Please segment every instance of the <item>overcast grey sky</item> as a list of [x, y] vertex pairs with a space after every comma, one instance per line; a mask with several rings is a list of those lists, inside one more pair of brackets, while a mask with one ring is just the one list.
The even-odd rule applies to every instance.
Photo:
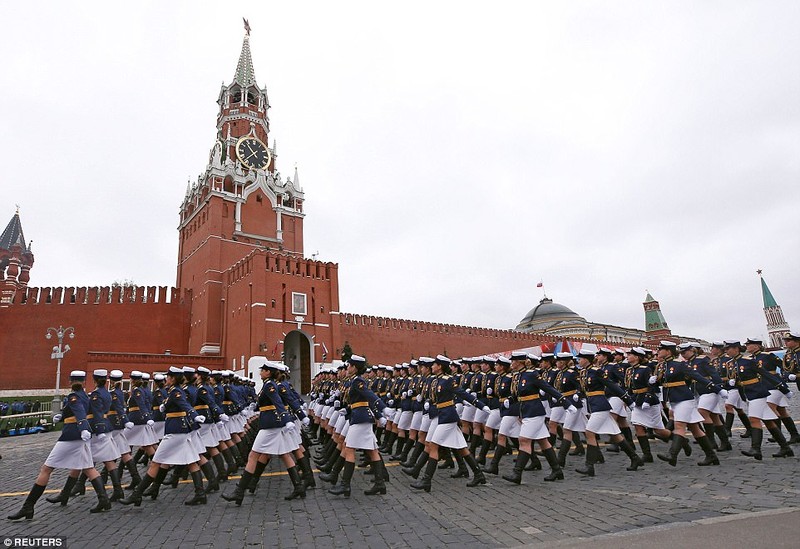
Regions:
[[19, 203], [24, 231], [36, 257], [30, 285], [106, 285], [125, 278], [146, 286], [175, 284], [178, 211], [188, 182], [204, 170], [215, 135], [216, 99], [221, 83], [231, 81], [243, 38], [242, 15], [250, 18], [252, 55], [258, 84], [268, 87], [272, 134], [278, 143], [278, 170], [289, 176], [296, 162], [306, 195], [305, 252], [339, 264], [342, 311], [510, 329], [542, 298], [536, 283], [542, 278], [549, 296], [592, 321], [642, 328], [645, 290], [658, 299], [673, 333], [716, 339], [766, 334], [757, 269], [761, 269], [793, 329], [800, 329], [800, 304], [797, 297], [800, 233], [800, 5], [796, 2], [401, 2], [268, 2], [47, 2], [0, 3], [0, 87], [0, 161], [3, 167], [0, 224], [8, 223]]

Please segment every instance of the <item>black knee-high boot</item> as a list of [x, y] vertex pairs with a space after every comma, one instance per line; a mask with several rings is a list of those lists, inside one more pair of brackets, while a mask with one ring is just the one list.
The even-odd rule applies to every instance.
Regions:
[[159, 467], [158, 471], [155, 476], [152, 480], [152, 482], [148, 488], [142, 492], [142, 497], [150, 497], [152, 501], [157, 499], [160, 491], [160, 488], [169, 470], [164, 468]]
[[316, 484], [307, 451], [303, 456], [298, 462], [298, 466], [302, 472], [304, 485], [306, 489], [312, 489], [316, 487]]
[[258, 484], [262, 475], [268, 464], [268, 462], [265, 463], [257, 460], [254, 472], [250, 476], [249, 484], [246, 488], [251, 494], [255, 493]]
[[34, 508], [35, 504], [44, 492], [46, 487], [38, 484], [34, 484], [25, 500], [21, 509], [16, 513], [8, 516], [7, 518], [11, 520], [18, 520], [24, 518], [28, 520], [32, 519], [34, 514]]
[[207, 461], [205, 464], [201, 465], [201, 471], [205, 476], [208, 481], [208, 486], [205, 493], [211, 493], [215, 492], [219, 490], [219, 483], [215, 474], [212, 466], [210, 461]]
[[109, 471], [109, 473], [112, 483], [113, 490], [112, 495], [109, 499], [111, 501], [117, 501], [125, 497], [125, 494], [122, 487], [120, 477], [120, 468], [115, 468]]
[[195, 493], [192, 498], [184, 502], [184, 505], [193, 506], [207, 503], [206, 493], [204, 489], [202, 475], [203, 475], [201, 471], [195, 471], [190, 473], [192, 478]]
[[632, 445], [633, 445], [633, 435], [632, 431], [630, 427], [625, 427], [620, 429], [625, 439]]
[[469, 478], [469, 473], [465, 463], [464, 459], [456, 449], [452, 453], [455, 460], [457, 464], [457, 470], [449, 476], [452, 478]]
[[73, 497], [76, 496], [85, 494], [85, 485], [87, 478], [84, 473], [80, 473], [77, 481], [70, 495]]
[[740, 435], [741, 438], [750, 438], [752, 430], [751, 429], [751, 425], [748, 417], [742, 409], [736, 409], [737, 416], [745, 428], [745, 432]]
[[475, 456], [478, 448], [481, 444], [484, 439], [478, 435], [473, 434], [473, 436], [470, 442], [469, 451], [471, 455]]
[[306, 495], [305, 485], [300, 478], [296, 467], [290, 467], [286, 469], [293, 486], [293, 492], [283, 498], [286, 500], [292, 500], [299, 497], [299, 498], [304, 499]]
[[235, 502], [237, 506], [240, 506], [244, 498], [245, 489], [249, 486], [252, 477], [251, 473], [245, 470], [242, 475], [239, 481], [235, 487], [232, 493], [224, 493], [220, 496], [227, 501]]
[[[111, 508], [111, 504], [103, 483], [102, 479], [98, 476], [91, 481], [92, 486], [95, 491], [98, 501], [97, 505], [90, 509], [90, 513], [98, 513], [110, 510]], [[109, 473], [118, 472], [118, 469], [116, 468]], [[119, 479], [117, 475], [117, 480], [119, 483]]]
[[636, 452], [634, 447], [627, 439], [623, 438], [623, 440], [618, 443], [623, 452], [628, 456], [630, 460], [630, 464], [627, 468], [628, 471], [636, 471], [639, 467], [645, 464]]
[[355, 467], [355, 463], [346, 461], [342, 469], [341, 481], [329, 490], [327, 491], [333, 495], [343, 495], [347, 498], [349, 498], [351, 493], [351, 487], [350, 485]]
[[437, 467], [440, 469], [451, 469], [455, 467], [455, 465], [452, 457], [452, 453], [450, 449], [445, 447], [441, 447], [439, 454], [440, 454], [439, 459], [445, 461]]
[[239, 468], [236, 464], [235, 459], [231, 450], [229, 447], [225, 447], [221, 452], [225, 461], [228, 466], [226, 471], [226, 475], [229, 476], [235, 474]]
[[530, 458], [531, 454], [520, 450], [516, 458], [512, 473], [507, 475], [503, 475], [502, 478], [507, 481], [517, 484], [521, 484], [522, 475], [526, 465]]
[[559, 448], [557, 456], [559, 464], [562, 468], [566, 466], [566, 459], [570, 449], [572, 442], [566, 439], [563, 439]]
[[713, 450], [718, 450], [719, 447], [715, 438], [717, 433], [716, 430], [716, 426], [712, 423], [703, 423], [703, 429], [705, 432], [711, 446]]
[[763, 440], [763, 430], [760, 428], [751, 428], [750, 434], [751, 442], [751, 448], [748, 450], [741, 450], [741, 454], [754, 458], [759, 461], [763, 459], [761, 448]]
[[728, 437], [730, 438], [732, 434], [732, 427], [734, 419], [734, 412], [726, 412], [724, 423], [724, 428], [726, 432]]
[[[542, 469], [542, 465], [535, 451], [531, 451], [530, 460], [525, 470], [528, 471], [534, 471]], [[532, 449], [533, 450], [533, 446]]]
[[585, 455], [585, 451], [580, 435], [576, 432], [573, 436], [573, 442], [575, 445], [575, 449], [569, 453], [569, 455], [576, 456], [581, 456]]
[[732, 449], [728, 434], [724, 426], [723, 425], [715, 426], [715, 432], [720, 440], [717, 450], [721, 452], [731, 451]]
[[415, 464], [411, 467], [403, 467], [401, 470], [403, 473], [408, 475], [417, 480], [422, 469], [428, 461], [429, 457], [427, 452], [422, 451], [419, 455]]
[[467, 454], [464, 458], [467, 465], [473, 473], [473, 479], [467, 483], [467, 487], [474, 487], [478, 486], [482, 484], [486, 484], [486, 479], [477, 462], [475, 458], [471, 454]]
[[495, 451], [495, 453], [489, 465], [483, 468], [483, 472], [491, 474], [497, 475], [499, 471], [499, 463], [503, 456], [507, 451], [506, 446], [498, 446]]
[[637, 436], [642, 452], [642, 461], [645, 463], [653, 463], [653, 457], [651, 451], [651, 447], [649, 438], [646, 434], [642, 436]]
[[217, 482], [226, 482], [228, 479], [225, 462], [222, 453], [218, 453], [212, 456], [212, 460], [217, 470]]
[[[126, 505], [132, 504], [137, 507], [141, 505], [143, 494], [153, 481], [153, 477], [146, 473], [134, 491], [126, 498], [119, 500], [119, 503]], [[166, 472], [168, 470], [164, 469], [162, 470]]]
[[705, 436], [697, 439], [698, 443], [705, 454], [705, 459], [697, 463], [700, 466], [718, 465], [720, 464], [719, 460], [711, 443], [709, 436]]
[[486, 457], [491, 445], [492, 445], [492, 441], [484, 438], [482, 441], [481, 450], [475, 461], [481, 465], [486, 465]]
[[677, 434], [673, 434], [669, 449], [667, 454], [657, 454], [658, 458], [669, 463], [672, 466], [676, 466], [677, 462], [677, 456], [681, 449], [687, 442], [685, 438]]
[[401, 463], [401, 467], [413, 467], [420, 455], [424, 450], [424, 444], [420, 442], [416, 442], [412, 451], [408, 459]]
[[[564, 475], [555, 451], [552, 446], [543, 451], [544, 456], [548, 463], [551, 469], [550, 475], [546, 476], [543, 480], [550, 482], [564, 479]], [[562, 446], [565, 441], [562, 440]]]
[[787, 431], [790, 435], [788, 442], [790, 444], [796, 444], [800, 443], [800, 435], [794, 422], [791, 417], [783, 417], [779, 419], [787, 429]]
[[338, 482], [339, 474], [345, 464], [345, 458], [340, 454], [332, 467], [330, 473], [321, 473], [319, 476], [320, 480], [331, 483], [335, 484]]
[[124, 464], [124, 465], [128, 470], [131, 476], [131, 483], [124, 489], [131, 490], [135, 489], [136, 485], [141, 481], [141, 477], [136, 466], [136, 462], [133, 458]]
[[372, 462], [372, 467], [374, 471], [374, 477], [373, 486], [369, 489], [365, 490], [364, 494], [369, 496], [374, 495], [382, 495], [386, 494], [386, 490], [385, 479], [387, 475], [385, 464], [382, 459], [380, 459]]
[[54, 503], [59, 503], [63, 506], [66, 506], [73, 488], [78, 479], [77, 477], [68, 476], [64, 486], [61, 491], [57, 496], [50, 496], [45, 498], [47, 502]]
[[422, 478], [410, 485], [411, 488], [419, 490], [424, 490], [429, 493], [431, 489], [431, 482], [437, 468], [438, 459], [428, 458]]
[[587, 444], [586, 451], [586, 459], [584, 467], [575, 468], [575, 471], [586, 476], [594, 477], [595, 473], [594, 464], [596, 463], [597, 457], [600, 453], [599, 447], [595, 445]]
[[771, 422], [768, 427], [770, 433], [775, 440], [780, 446], [780, 451], [772, 455], [776, 458], [789, 457], [795, 456], [789, 444], [780, 430], [777, 422]]

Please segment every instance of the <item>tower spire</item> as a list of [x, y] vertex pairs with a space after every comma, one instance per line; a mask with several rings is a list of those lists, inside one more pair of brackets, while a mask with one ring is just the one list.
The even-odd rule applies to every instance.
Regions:
[[243, 39], [242, 48], [238, 62], [233, 82], [240, 84], [243, 88], [255, 84], [255, 78], [253, 65], [249, 43], [250, 29], [248, 21], [244, 18], [246, 34]]
[[645, 330], [648, 341], [656, 341], [665, 337], [671, 336], [671, 332], [661, 311], [659, 302], [654, 299], [648, 290], [643, 306], [645, 313]]
[[767, 328], [771, 347], [781, 347], [783, 344], [783, 338], [790, 328], [783, 315], [781, 308], [777, 303], [766, 283], [763, 277], [761, 268], [757, 272], [760, 278], [763, 303], [763, 309], [767, 322]]

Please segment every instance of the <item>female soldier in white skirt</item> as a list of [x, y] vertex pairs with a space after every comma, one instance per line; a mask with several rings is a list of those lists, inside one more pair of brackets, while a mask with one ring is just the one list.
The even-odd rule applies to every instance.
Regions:
[[91, 432], [88, 420], [86, 419], [89, 401], [83, 387], [86, 375], [84, 371], [76, 371], [70, 372], [71, 391], [62, 403], [62, 416], [64, 425], [59, 438], [40, 470], [39, 474], [20, 511], [7, 517], [11, 520], [18, 520], [24, 518], [28, 520], [33, 519], [35, 503], [43, 494], [53, 470], [57, 468], [69, 469], [71, 473], [59, 496], [47, 499], [52, 502], [60, 502], [62, 506], [67, 504], [73, 486], [77, 481], [78, 471], [82, 471], [90, 481], [98, 497], [98, 505], [89, 511], [95, 513], [105, 511], [112, 507], [99, 474], [95, 469], [89, 444]]
[[555, 405], [573, 414], [579, 413], [577, 408], [565, 399], [563, 395], [540, 377], [538, 371], [528, 368], [532, 362], [524, 352], [513, 352], [511, 356], [513, 375], [511, 394], [503, 403], [504, 408], [509, 408], [513, 402], [519, 403], [519, 415], [517, 420], [520, 424], [519, 441], [519, 452], [511, 475], [503, 475], [503, 479], [520, 485], [524, 470], [533, 453], [532, 441], [536, 441], [551, 468], [551, 474], [543, 480], [548, 481], [563, 480], [564, 475], [550, 441], [550, 434], [545, 423], [546, 412], [541, 400], [541, 393], [551, 396]]
[[587, 446], [586, 453], [586, 462], [584, 468], [576, 468], [576, 472], [589, 476], [595, 476], [594, 464], [598, 462], [600, 453], [599, 446], [599, 435], [605, 434], [610, 436], [610, 440], [618, 445], [630, 459], [629, 471], [636, 471], [643, 463], [633, 447], [622, 434], [617, 422], [611, 416], [611, 406], [606, 395], [606, 389], [623, 400], [629, 406], [634, 400], [618, 385], [607, 379], [607, 373], [599, 366], [592, 364], [596, 354], [582, 349], [578, 354], [580, 373], [581, 387], [586, 399], [589, 416], [586, 427]]
[[[558, 460], [560, 467], [565, 468], [567, 455], [584, 455], [585, 451], [581, 442], [581, 435], [586, 432], [587, 418], [585, 400], [581, 387], [579, 370], [575, 368], [571, 353], [558, 353], [557, 360], [563, 362], [559, 386], [554, 387], [566, 398], [570, 399], [572, 403], [577, 409], [577, 413], [566, 414], [563, 430], [563, 438], [558, 454]], [[570, 453], [570, 447], [574, 441], [576, 449]]]
[[416, 441], [423, 446], [417, 446], [409, 461], [401, 470], [404, 474], [417, 478], [428, 459], [428, 437], [433, 419], [432, 414], [436, 414], [436, 408], [431, 406], [432, 394], [432, 385], [434, 380], [431, 371], [435, 359], [428, 357], [419, 357], [418, 366], [421, 378], [419, 382], [415, 397], [417, 404], [421, 409], [418, 423], [415, 423], [416, 418], [412, 418], [412, 428], [417, 428]]
[[647, 355], [646, 349], [639, 347], [634, 347], [628, 353], [627, 357], [629, 366], [626, 376], [629, 380], [626, 384], [635, 400], [631, 417], [642, 452], [642, 458], [645, 463], [653, 463], [653, 458], [647, 429], [652, 429], [656, 437], [662, 440], [669, 440], [673, 433], [665, 428], [661, 411], [661, 405], [657, 388], [648, 382], [654, 373], [646, 359]]
[[[126, 489], [134, 489], [141, 479], [131, 454], [131, 446], [125, 434], [126, 431], [133, 427], [133, 423], [129, 421], [125, 407], [125, 399], [122, 387], [123, 372], [119, 370], [113, 370], [108, 374], [113, 385], [110, 391], [111, 397], [111, 408], [108, 413], [113, 429], [111, 438], [121, 455], [120, 461], [122, 466], [127, 468], [131, 476], [131, 483]], [[110, 499], [114, 501], [125, 495], [116, 492]]]
[[206, 449], [208, 459], [213, 461], [217, 469], [216, 484], [223, 478], [227, 479], [226, 464], [219, 450], [219, 446], [225, 435], [224, 426], [230, 419], [216, 402], [213, 388], [211, 384], [211, 370], [200, 365], [197, 369], [198, 376], [197, 383], [198, 389], [194, 408], [201, 414], [206, 416], [206, 422], [201, 425], [200, 434], [202, 442]]
[[[106, 387], [108, 375], [107, 369], [94, 369], [93, 374], [93, 380], [96, 388], [89, 394], [89, 411], [87, 415], [93, 435], [90, 442], [93, 460], [97, 462], [103, 462], [106, 470], [112, 482], [114, 492], [113, 499], [115, 500], [124, 497], [120, 479], [120, 472], [117, 466], [116, 461], [121, 455], [111, 437], [113, 430], [112, 425], [107, 416], [111, 407], [111, 395]], [[85, 493], [85, 483], [88, 477], [81, 473], [71, 495], [80, 495]]]
[[463, 458], [472, 471], [474, 476], [467, 486], [472, 487], [485, 484], [486, 480], [475, 459], [468, 451], [466, 442], [462, 433], [458, 426], [458, 415], [456, 411], [454, 399], [456, 396], [485, 411], [488, 407], [474, 396], [459, 387], [455, 386], [453, 378], [450, 374], [451, 360], [442, 355], [438, 355], [432, 367], [432, 374], [436, 376], [431, 386], [431, 394], [432, 398], [429, 404], [429, 409], [435, 406], [439, 413], [435, 418], [435, 427], [431, 428], [428, 437], [428, 458], [422, 478], [410, 485], [414, 489], [420, 489], [430, 492], [432, 479], [437, 467], [440, 447], [450, 448]]
[[242, 477], [232, 493], [222, 495], [222, 499], [235, 502], [237, 506], [241, 505], [245, 491], [249, 486], [254, 475], [260, 475], [272, 455], [280, 457], [284, 463], [294, 488], [293, 492], [284, 498], [288, 500], [305, 497], [305, 487], [299, 475], [291, 454], [296, 446], [292, 432], [296, 427], [284, 407], [277, 384], [273, 380], [273, 375], [281, 371], [281, 365], [269, 361], [262, 357], [251, 357], [250, 367], [260, 364], [260, 374], [263, 384], [257, 402], [258, 418], [254, 420], [258, 424], [259, 430], [248, 457]]
[[759, 460], [763, 459], [761, 448], [763, 437], [763, 426], [766, 426], [772, 436], [780, 446], [780, 451], [772, 455], [776, 458], [789, 457], [795, 455], [778, 426], [778, 417], [768, 404], [768, 398], [773, 387], [785, 395], [790, 392], [786, 383], [780, 378], [770, 373], [757, 361], [750, 355], [742, 355], [740, 341], [725, 341], [727, 355], [731, 358], [731, 371], [735, 372], [729, 382], [730, 387], [741, 389], [744, 393], [748, 403], [748, 412], [751, 429], [751, 448], [747, 450], [741, 450], [742, 454]]
[[[205, 504], [207, 500], [203, 485], [202, 474], [197, 463], [198, 457], [196, 450], [190, 439], [193, 424], [205, 422], [204, 416], [197, 414], [188, 401], [186, 394], [181, 387], [184, 380], [182, 368], [171, 366], [167, 373], [168, 398], [159, 408], [165, 415], [165, 435], [154, 455], [147, 472], [140, 483], [128, 498], [120, 500], [121, 504], [141, 506], [143, 492], [153, 483], [157, 488], [163, 481], [169, 466], [188, 465], [188, 469], [191, 474], [195, 490], [195, 496], [184, 503], [187, 505]], [[152, 500], [159, 494], [156, 487]]]
[[[719, 414], [718, 414], [721, 398], [718, 394], [706, 388], [707, 384], [695, 384], [695, 391], [698, 396], [697, 407], [700, 414], [703, 418], [703, 428], [715, 450], [723, 452], [733, 450], [731, 445]], [[700, 354], [702, 350], [698, 343], [689, 342], [677, 346], [682, 358], [688, 362], [690, 367], [716, 386], [723, 387], [723, 383], [716, 368], [712, 367], [708, 357]], [[715, 436], [720, 437], [720, 446], [716, 445]]]
[[475, 460], [481, 465], [486, 465], [486, 456], [494, 441], [494, 432], [500, 425], [501, 420], [500, 413], [500, 401], [495, 392], [497, 379], [499, 375], [500, 368], [496, 366], [496, 361], [493, 357], [484, 356], [480, 358], [482, 378], [480, 387], [476, 392], [476, 397], [485, 402], [490, 409], [489, 414], [481, 410], [476, 410], [474, 422], [480, 424], [483, 435], [480, 452]]
[[701, 426], [703, 418], [698, 411], [694, 393], [689, 385], [692, 380], [702, 385], [709, 391], [720, 394], [724, 399], [728, 392], [693, 370], [686, 361], [676, 360], [678, 352], [677, 346], [674, 342], [662, 341], [658, 351], [659, 366], [658, 371], [660, 375], [655, 375], [650, 378], [651, 385], [658, 383], [664, 388], [664, 400], [669, 403], [674, 423], [673, 437], [668, 454], [657, 454], [658, 458], [675, 467], [678, 454], [681, 448], [688, 445], [686, 434], [687, 426], [705, 453], [705, 459], [697, 463], [701, 466], [719, 465], [719, 460], [709, 440]]
[[[789, 402], [788, 397], [775, 387], [769, 389], [770, 394], [767, 400], [767, 404], [778, 417], [777, 425], [779, 430], [782, 423], [786, 428], [790, 435], [789, 444], [797, 444], [800, 440], [800, 435], [794, 422], [788, 411]], [[775, 354], [764, 351], [763, 342], [762, 338], [747, 338], [745, 344], [747, 352], [752, 355], [752, 358], [761, 365], [763, 369], [773, 376], [780, 377], [778, 373], [778, 368], [782, 367], [782, 361]]]
[[420, 373], [419, 362], [415, 359], [410, 362], [409, 369], [409, 374], [411, 378], [408, 389], [408, 396], [411, 401], [411, 420], [408, 429], [408, 438], [412, 444], [413, 451], [407, 453], [401, 463], [402, 467], [412, 467], [421, 453], [424, 449], [424, 444], [419, 439], [418, 433], [422, 422], [423, 411], [423, 407], [421, 395], [423, 378]]
[[353, 354], [347, 362], [347, 375], [352, 378], [346, 391], [343, 391], [341, 396], [343, 405], [349, 407], [351, 411], [349, 422], [345, 430], [344, 448], [342, 455], [344, 462], [340, 481], [328, 491], [332, 494], [349, 497], [351, 492], [350, 484], [355, 466], [355, 451], [360, 450], [365, 452], [374, 473], [373, 487], [364, 491], [365, 495], [386, 494], [385, 481], [386, 477], [385, 466], [378, 450], [377, 441], [372, 429], [376, 419], [372, 407], [377, 408], [379, 412], [385, 413], [387, 408], [383, 401], [369, 389], [365, 380], [361, 377], [366, 368], [365, 358]]
[[[130, 446], [137, 446], [141, 449], [151, 458], [155, 453], [159, 438], [154, 429], [155, 422], [150, 405], [143, 390], [144, 384], [142, 372], [135, 370], [130, 373], [131, 388], [127, 402], [127, 416], [131, 425], [125, 430], [126, 438]], [[128, 488], [135, 488], [137, 482]]]
[[[483, 471], [495, 475], [499, 474], [499, 464], [502, 457], [507, 453], [511, 454], [510, 439], [515, 439], [519, 437], [520, 425], [517, 420], [519, 415], [519, 404], [515, 402], [507, 408], [502, 405], [499, 411], [500, 422], [495, 453], [489, 465], [483, 467]], [[501, 373], [497, 379], [495, 393], [501, 402], [510, 397], [513, 376], [510, 371], [511, 361], [505, 357], [498, 357], [497, 362], [497, 367]], [[487, 428], [493, 428], [487, 421]], [[490, 413], [489, 421], [493, 420]]]

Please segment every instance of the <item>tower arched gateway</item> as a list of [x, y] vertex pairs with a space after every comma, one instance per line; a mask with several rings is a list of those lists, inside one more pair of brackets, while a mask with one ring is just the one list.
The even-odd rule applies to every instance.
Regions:
[[315, 361], [314, 356], [314, 345], [312, 337], [308, 334], [301, 330], [293, 330], [285, 335], [283, 346], [284, 363], [290, 368], [290, 377], [292, 385], [296, 388], [302, 388], [305, 392], [310, 386], [310, 382], [312, 371], [312, 366]]

